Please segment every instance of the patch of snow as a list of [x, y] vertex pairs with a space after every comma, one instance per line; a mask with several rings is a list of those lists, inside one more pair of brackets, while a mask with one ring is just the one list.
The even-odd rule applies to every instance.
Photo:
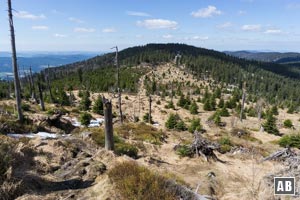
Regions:
[[[14, 138], [20, 138], [24, 137], [29, 138], [33, 138], [40, 137], [42, 139], [54, 139], [58, 137], [58, 135], [56, 134], [44, 132], [39, 132], [35, 134], [34, 133], [22, 134], [16, 134], [10, 133], [12, 134], [7, 134], [7, 136]], [[63, 137], [66, 135], [62, 135]]]

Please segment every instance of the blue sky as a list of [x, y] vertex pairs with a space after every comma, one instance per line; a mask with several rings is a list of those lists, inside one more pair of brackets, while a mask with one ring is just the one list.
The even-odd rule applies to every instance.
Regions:
[[[185, 43], [206, 48], [220, 50], [251, 50], [300, 51], [300, 1], [294, 0], [175, 0], [12, 0], [16, 32], [17, 50], [24, 51], [28, 50], [39, 51], [109, 51], [110, 47], [118, 45], [121, 49], [132, 46], [150, 43], [167, 43], [174, 42]], [[6, 6], [6, 0], [0, 0], [0, 51], [10, 50], [10, 45]]]

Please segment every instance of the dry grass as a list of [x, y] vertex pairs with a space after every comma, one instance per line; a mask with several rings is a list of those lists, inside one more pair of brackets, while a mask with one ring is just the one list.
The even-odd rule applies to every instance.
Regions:
[[129, 124], [124, 124], [120, 126], [115, 128], [115, 130], [116, 134], [126, 139], [132, 138], [130, 139], [148, 142], [154, 144], [158, 144], [156, 145], [162, 144], [163, 141], [166, 136], [162, 131], [160, 131], [153, 127], [144, 123], [132, 124], [134, 123], [127, 123]]

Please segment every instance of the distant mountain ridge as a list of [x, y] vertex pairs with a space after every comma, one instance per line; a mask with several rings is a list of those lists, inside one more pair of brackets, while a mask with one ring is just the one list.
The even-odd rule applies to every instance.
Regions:
[[[67, 64], [76, 62], [86, 60], [93, 57], [97, 55], [98, 54], [94, 53], [79, 54], [75, 52], [73, 53], [70, 52], [68, 55], [68, 52], [64, 53], [56, 53], [36, 52], [28, 52], [24, 53], [19, 53], [18, 56], [18, 63], [21, 76], [23, 71], [24, 70], [28, 70], [31, 65], [33, 72], [38, 72], [42, 70], [48, 66], [48, 65], [51, 67], [65, 65]], [[5, 74], [9, 74], [12, 73], [11, 59], [10, 54], [9, 52], [0, 52], [0, 78], [4, 76]]]
[[296, 63], [300, 62], [300, 53], [294, 52], [287, 52], [283, 53], [279, 52], [264, 52], [248, 51], [244, 50], [246, 51], [225, 51], [226, 54], [240, 58], [246, 59], [249, 60], [253, 60], [267, 62], [273, 62], [283, 64], [292, 63]]

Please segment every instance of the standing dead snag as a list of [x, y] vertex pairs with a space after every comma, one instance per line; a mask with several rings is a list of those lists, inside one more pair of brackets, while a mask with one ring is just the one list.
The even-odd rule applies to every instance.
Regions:
[[30, 65], [30, 80], [32, 87], [32, 97], [35, 101], [37, 104], [38, 102], [35, 89], [34, 79], [32, 73], [32, 69]]
[[104, 97], [103, 98], [104, 109], [105, 125], [105, 149], [108, 150], [114, 150], [113, 130], [112, 115], [112, 105], [111, 101], [110, 101]]
[[50, 98], [52, 103], [55, 103], [54, 96], [53, 98], [51, 87], [50, 78], [50, 74], [49, 76], [50, 72], [49, 66], [48, 64], [47, 72], [45, 78], [46, 84], [47, 82], [47, 87], [49, 92]]
[[118, 60], [118, 48], [117, 46], [112, 48], [116, 49], [115, 62], [115, 64], [117, 68], [117, 84], [118, 100], [119, 113], [120, 117], [120, 122], [123, 123], [122, 107], [121, 106], [121, 96], [120, 81], [119, 63]]
[[240, 120], [242, 123], [243, 118], [244, 106], [246, 99], [246, 82], [244, 82], [243, 88], [242, 101], [240, 115]]
[[12, 61], [14, 76], [14, 83], [15, 89], [16, 103], [18, 115], [18, 120], [22, 122], [24, 119], [24, 118], [21, 107], [21, 98], [20, 83], [18, 69], [17, 60], [16, 49], [15, 40], [14, 27], [13, 20], [12, 9], [11, 0], [8, 0], [8, 13], [9, 23], [11, 38], [12, 57]]
[[152, 99], [150, 94], [149, 96], [149, 124], [152, 124], [152, 104], [151, 106], [152, 103]]
[[41, 110], [44, 111], [45, 111], [45, 107], [43, 97], [43, 90], [41, 84], [41, 79], [39, 75], [38, 80], [38, 88], [39, 92], [40, 102]]

